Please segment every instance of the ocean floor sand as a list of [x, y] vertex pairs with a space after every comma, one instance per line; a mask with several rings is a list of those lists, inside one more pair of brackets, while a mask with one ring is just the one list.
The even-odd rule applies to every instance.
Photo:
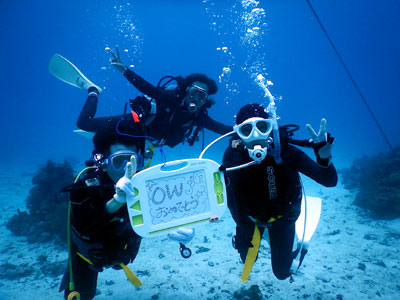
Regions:
[[[100, 273], [98, 283], [99, 295], [94, 298], [99, 300], [112, 299], [126, 300], [131, 299], [186, 299], [341, 299], [399, 299], [400, 291], [400, 218], [392, 221], [373, 220], [363, 211], [352, 204], [355, 194], [343, 188], [341, 184], [334, 188], [325, 188], [306, 179], [304, 183], [308, 195], [321, 197], [323, 201], [321, 220], [310, 244], [309, 252], [293, 283], [288, 280], [280, 281], [273, 276], [270, 264], [269, 246], [266, 240], [262, 240], [259, 257], [253, 268], [248, 284], [240, 282], [240, 274], [243, 266], [236, 251], [231, 247], [231, 239], [235, 227], [228, 210], [220, 222], [196, 228], [196, 236], [187, 246], [193, 250], [192, 258], [184, 259], [180, 256], [178, 243], [170, 241], [166, 238], [153, 238], [143, 239], [138, 257], [130, 266], [143, 282], [141, 287], [135, 288], [127, 280], [123, 272], [110, 269]], [[31, 186], [31, 174], [5, 170], [0, 172], [0, 241], [0, 300], [17, 299], [62, 299], [62, 293], [57, 293], [61, 277], [60, 273], [66, 268], [67, 251], [53, 243], [29, 244], [26, 238], [13, 236], [6, 226], [6, 222], [18, 209], [25, 210], [25, 200]]]

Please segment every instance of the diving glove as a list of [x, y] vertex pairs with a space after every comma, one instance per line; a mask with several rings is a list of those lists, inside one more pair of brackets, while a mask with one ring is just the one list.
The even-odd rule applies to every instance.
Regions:
[[178, 228], [177, 230], [173, 231], [168, 234], [168, 238], [174, 241], [177, 241], [181, 243], [186, 243], [192, 240], [195, 234], [195, 233], [194, 229], [190, 228]]
[[136, 196], [135, 195], [134, 190], [132, 184], [131, 179], [136, 172], [137, 165], [135, 156], [131, 156], [131, 161], [126, 164], [124, 176], [119, 179], [116, 185], [116, 193], [114, 196], [115, 201], [121, 204], [123, 204], [127, 202], [127, 198]]
[[120, 59], [120, 54], [118, 46], [116, 46], [116, 53], [115, 53], [108, 47], [105, 48], [105, 52], [106, 51], [111, 54], [112, 58], [110, 58], [110, 65], [114, 67], [115, 69], [119, 71], [123, 74], [125, 74], [127, 70], [127, 68], [122, 62], [121, 57]]
[[316, 156], [318, 164], [323, 167], [328, 167], [331, 163], [331, 150], [333, 146], [334, 138], [330, 134], [326, 132], [326, 119], [323, 118], [320, 123], [320, 127], [318, 135], [314, 130], [310, 124], [305, 124], [312, 138], [314, 152]]

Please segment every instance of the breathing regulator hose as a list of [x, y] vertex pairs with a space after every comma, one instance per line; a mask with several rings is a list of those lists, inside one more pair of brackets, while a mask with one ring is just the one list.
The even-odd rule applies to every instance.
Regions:
[[[69, 288], [70, 292], [67, 298], [67, 300], [80, 300], [80, 293], [77, 291], [75, 291], [75, 286], [73, 278], [72, 260], [71, 245], [71, 236], [70, 227], [71, 207], [71, 203], [69, 202], [68, 210], [67, 231], [68, 256], [68, 264], [70, 277]], [[90, 167], [83, 169], [76, 177], [73, 183], [76, 183], [79, 179], [81, 175], [89, 169], [96, 168], [94, 167]]]

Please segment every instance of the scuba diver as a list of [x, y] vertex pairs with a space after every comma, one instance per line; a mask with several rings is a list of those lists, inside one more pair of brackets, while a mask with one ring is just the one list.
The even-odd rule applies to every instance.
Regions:
[[138, 254], [141, 238], [132, 230], [126, 205], [127, 197], [133, 197], [134, 193], [130, 178], [137, 172], [143, 169], [143, 161], [142, 152], [144, 148], [144, 139], [133, 138], [117, 134], [114, 129], [98, 131], [93, 138], [94, 147], [92, 165], [80, 173], [74, 183], [63, 190], [70, 193], [70, 201], [68, 230], [69, 265], [63, 277], [59, 290], [64, 292], [65, 299], [77, 299], [80, 293], [80, 300], [87, 300], [95, 298], [98, 274], [105, 268], [110, 267], [117, 269], [123, 269], [128, 278], [136, 287], [142, 283], [126, 265], [132, 262]]
[[[118, 47], [115, 54], [108, 46], [106, 50], [113, 56], [110, 60], [111, 65], [125, 76], [131, 84], [135, 86], [139, 91], [145, 94], [129, 101], [131, 112], [129, 117], [132, 125], [141, 128], [143, 136], [148, 136], [172, 148], [178, 144], [187, 141], [191, 146], [197, 140], [201, 130], [205, 128], [222, 135], [231, 131], [233, 127], [217, 122], [208, 116], [208, 109], [216, 102], [208, 96], [215, 94], [218, 88], [214, 80], [201, 73], [191, 74], [184, 78], [167, 76], [160, 80], [159, 84], [155, 87], [135, 73], [122, 63]], [[114, 120], [122, 116], [103, 118], [94, 118], [97, 106], [97, 98], [100, 92], [94, 84], [88, 89], [89, 95], [77, 122], [79, 128], [86, 131], [96, 132], [99, 128], [118, 123]], [[177, 86], [167, 86], [172, 81], [176, 81]], [[160, 84], [165, 78], [169, 79], [164, 84]]]
[[[236, 234], [232, 240], [234, 248], [239, 252], [242, 262], [247, 266], [247, 261], [253, 259], [250, 268], [257, 257], [259, 243], [264, 231], [268, 229], [271, 252], [271, 261], [273, 273], [278, 279], [283, 280], [292, 275], [291, 270], [292, 262], [300, 250], [293, 251], [295, 235], [295, 223], [301, 213], [302, 185], [299, 173], [303, 174], [326, 187], [334, 187], [337, 183], [337, 172], [331, 161], [331, 151], [334, 139], [326, 130], [326, 120], [322, 118], [320, 132], [316, 134], [311, 125], [307, 124], [308, 129], [312, 136], [312, 144], [316, 157], [316, 163], [301, 150], [289, 144], [291, 140], [280, 131], [280, 145], [278, 145], [273, 130], [273, 121], [263, 106], [258, 104], [247, 104], [239, 110], [234, 128], [236, 134], [230, 141], [231, 145], [226, 149], [223, 158], [222, 170], [226, 170], [225, 174], [227, 183], [228, 207], [236, 224]], [[280, 148], [280, 158], [274, 154], [274, 149]], [[239, 166], [245, 167], [233, 168]]]

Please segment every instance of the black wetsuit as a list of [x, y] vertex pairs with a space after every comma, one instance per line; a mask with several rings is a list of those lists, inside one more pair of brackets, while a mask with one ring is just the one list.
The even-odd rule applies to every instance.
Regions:
[[[98, 169], [91, 169], [81, 178], [75, 183], [64, 190], [70, 192], [71, 212], [71, 247], [73, 278], [75, 289], [80, 292], [81, 300], [87, 300], [91, 299], [95, 296], [97, 283], [98, 272], [102, 271], [104, 267], [113, 267], [119, 270], [121, 262], [126, 265], [134, 260], [139, 250], [141, 239], [131, 228], [128, 213], [126, 206], [121, 207], [117, 212], [111, 214], [106, 211], [106, 204], [113, 196], [115, 192], [115, 185], [105, 172]], [[69, 285], [70, 279], [69, 268], [67, 268], [60, 287], [60, 291], [65, 290], [65, 300], [69, 293]], [[78, 253], [90, 261], [92, 265], [79, 256]]]
[[[302, 189], [299, 172], [311, 178], [317, 182], [327, 187], [334, 187], [337, 183], [337, 174], [333, 164], [326, 168], [320, 166], [299, 149], [287, 144], [282, 144], [282, 164], [277, 164], [272, 156], [268, 155], [261, 163], [233, 171], [226, 172], [228, 200], [228, 206], [236, 224], [235, 246], [244, 262], [253, 236], [255, 226], [254, 219], [267, 226], [259, 226], [261, 235], [266, 227], [268, 227], [271, 251], [271, 262], [274, 275], [279, 279], [284, 279], [290, 276], [290, 268], [295, 255], [292, 251], [295, 233], [295, 222], [300, 214], [302, 193]], [[223, 166], [227, 168], [240, 165], [251, 161], [247, 150], [229, 148], [224, 152]], [[271, 217], [279, 220], [274, 222], [268, 223]], [[253, 222], [249, 217], [253, 217]]]
[[104, 117], [94, 117], [96, 113], [97, 109], [98, 101], [98, 97], [96, 93], [90, 93], [84, 105], [78, 118], [77, 125], [80, 129], [90, 132], [95, 132], [113, 130], [113, 131], [118, 130], [124, 133], [133, 135], [137, 135], [141, 133], [140, 129], [134, 121], [133, 117], [129, 114]]
[[[125, 117], [128, 131], [136, 127], [136, 133], [138, 126], [143, 126], [143, 134], [150, 136], [157, 140], [164, 140], [164, 144], [172, 148], [178, 144], [184, 142], [185, 138], [189, 136], [195, 126], [208, 129], [219, 134], [224, 134], [232, 131], [232, 127], [225, 125], [214, 120], [208, 116], [208, 110], [204, 106], [195, 113], [190, 112], [184, 107], [183, 102], [185, 95], [185, 90], [178, 88], [174, 90], [168, 90], [154, 86], [129, 69], [124, 75], [129, 81], [133, 85], [141, 92], [155, 100], [156, 110], [156, 115], [151, 117], [151, 106], [150, 101], [143, 97], [139, 97], [131, 101], [131, 107], [140, 117], [140, 123], [134, 123], [132, 116]], [[89, 96], [82, 110], [78, 120], [78, 127], [83, 130], [94, 132], [105, 126], [115, 126], [118, 122], [121, 116], [117, 116], [101, 118], [94, 118], [97, 107], [97, 97], [93, 95]], [[145, 118], [154, 118], [148, 125]]]

